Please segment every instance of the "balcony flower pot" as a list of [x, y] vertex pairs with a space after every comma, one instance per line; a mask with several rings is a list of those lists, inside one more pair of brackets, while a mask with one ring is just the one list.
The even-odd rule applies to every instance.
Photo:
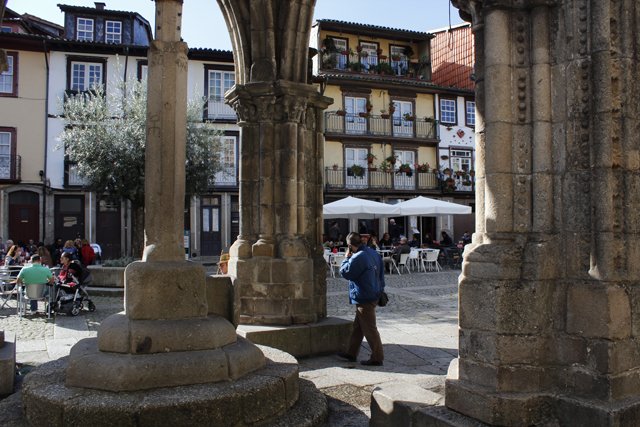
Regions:
[[348, 169], [349, 175], [356, 176], [354, 177], [362, 178], [364, 175], [364, 168], [358, 165], [353, 165], [349, 168]]
[[367, 102], [366, 107], [367, 110], [370, 111], [372, 110], [373, 106], [370, 102]]
[[359, 52], [358, 55], [360, 58], [366, 58], [368, 57], [368, 53], [366, 52]]
[[400, 172], [408, 173], [412, 171], [411, 170], [410, 168], [400, 168], [400, 170], [399, 168]]
[[466, 186], [470, 186], [471, 185], [471, 181], [463, 181], [462, 184]]
[[385, 172], [388, 173], [393, 173], [394, 171], [394, 169], [385, 169]]
[[338, 170], [338, 165], [333, 165], [332, 168], [335, 172], [336, 171]]
[[378, 56], [382, 54], [383, 50], [384, 49], [379, 48], [375, 50], [377, 51], [376, 52]]
[[360, 112], [359, 115], [361, 117], [366, 118], [370, 115], [369, 114], [364, 112]]
[[447, 169], [443, 170], [443, 173], [447, 175], [452, 175], [453, 173], [454, 172], [450, 169]]
[[389, 113], [392, 114], [395, 112], [395, 107], [391, 106], [389, 108]]
[[379, 55], [378, 58], [382, 60], [386, 60], [387, 58], [387, 56], [385, 55]]
[[385, 119], [389, 119], [390, 118], [390, 114], [381, 114], [381, 118]]
[[470, 170], [469, 173], [470, 176], [475, 176], [475, 172], [474, 170]]
[[343, 50], [342, 52], [341, 50], [341, 54], [345, 56], [347, 56], [351, 53], [347, 50]]
[[446, 160], [450, 157], [446, 155], [442, 155], [441, 158], [442, 160]]
[[458, 176], [463, 176], [464, 174], [464, 172], [462, 171], [457, 171], [456, 174]]
[[406, 113], [403, 115], [403, 119], [406, 121], [414, 121], [415, 117], [409, 114], [410, 113]]
[[336, 113], [337, 115], [342, 116], [346, 116], [346, 114], [347, 114], [345, 110], [338, 110]]
[[368, 171], [372, 172], [377, 171], [377, 167], [368, 167]]
[[401, 60], [401, 57], [399, 56], [391, 56], [391, 58], [392, 60], [397, 62]]
[[455, 180], [454, 182], [451, 178], [447, 178], [447, 180], [445, 180], [446, 185], [450, 186], [454, 186], [455, 184]]
[[363, 48], [363, 46], [357, 46], [357, 47], [356, 49], [358, 53], [362, 52]]
[[395, 155], [391, 155], [385, 159], [389, 164], [394, 165], [395, 165], [397, 159]]
[[377, 160], [377, 156], [374, 155], [376, 154], [370, 153], [367, 156], [367, 160], [368, 164], [373, 164], [373, 162], [376, 158]]

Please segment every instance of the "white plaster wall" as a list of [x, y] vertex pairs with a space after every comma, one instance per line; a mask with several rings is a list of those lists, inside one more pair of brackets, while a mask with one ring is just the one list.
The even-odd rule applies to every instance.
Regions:
[[[467, 126], [466, 127], [465, 105], [465, 97], [458, 95], [456, 106], [457, 119], [458, 125], [452, 127], [452, 130], [448, 131], [446, 125], [439, 125], [440, 138], [438, 159], [439, 165], [445, 164], [448, 168], [450, 160], [444, 160], [440, 159], [440, 155], [449, 155], [449, 146], [463, 147], [472, 149], [473, 162], [475, 168], [475, 129]], [[440, 100], [439, 96], [436, 96], [436, 109], [438, 121], [440, 109], [439, 108]], [[463, 129], [464, 135], [461, 139], [457, 134], [459, 129]]]

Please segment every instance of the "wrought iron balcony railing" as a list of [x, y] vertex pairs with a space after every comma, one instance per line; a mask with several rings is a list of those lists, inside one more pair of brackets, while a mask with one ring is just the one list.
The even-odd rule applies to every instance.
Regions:
[[325, 167], [324, 181], [325, 189], [344, 190], [342, 189], [377, 190], [434, 190], [440, 188], [440, 181], [435, 173], [411, 172], [400, 172], [398, 169], [393, 172], [386, 172], [381, 170], [371, 171], [365, 168], [363, 175], [360, 177], [351, 172], [348, 168], [335, 167]]
[[211, 186], [218, 187], [231, 187], [238, 186], [238, 178], [237, 167], [233, 166], [231, 167], [223, 167], [223, 169], [214, 176], [210, 183]]
[[331, 70], [346, 71], [358, 73], [385, 75], [400, 77], [418, 78], [427, 80], [431, 80], [431, 67], [429, 62], [422, 62], [408, 59], [404, 56], [396, 56], [374, 55], [367, 53], [357, 53], [345, 55], [340, 52], [330, 53], [321, 53], [321, 69], [326, 70]]
[[216, 120], [237, 121], [236, 111], [230, 106], [224, 103], [224, 99], [217, 97], [211, 97], [207, 104], [206, 118], [210, 120]]
[[364, 117], [359, 114], [341, 114], [337, 112], [325, 112], [325, 134], [332, 134], [355, 135], [367, 135], [386, 136], [402, 138], [439, 139], [439, 127], [437, 121], [426, 121], [424, 118], [411, 120], [406, 120], [400, 116], [392, 116], [372, 115], [368, 114]]
[[0, 155], [0, 180], [8, 180], [21, 181], [21, 156], [17, 155]]

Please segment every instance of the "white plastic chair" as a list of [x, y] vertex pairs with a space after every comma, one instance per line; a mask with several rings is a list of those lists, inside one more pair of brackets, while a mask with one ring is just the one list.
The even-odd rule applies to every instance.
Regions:
[[401, 275], [400, 270], [399, 268], [402, 267], [411, 274], [410, 270], [408, 269], [406, 264], [409, 258], [410, 254], [404, 253], [406, 254], [400, 254], [400, 259], [398, 263], [397, 264], [393, 258], [394, 257], [391, 257], [393, 265], [396, 269], [396, 270], [400, 276]]
[[429, 266], [429, 271], [432, 271], [432, 266], [435, 265], [436, 271], [439, 272], [440, 270], [440, 266], [437, 259], [439, 254], [440, 250], [430, 250], [426, 252], [426, 257], [422, 259], [422, 265], [425, 272], [427, 263]]
[[46, 310], [47, 318], [50, 318], [50, 295], [44, 295], [47, 287], [46, 284], [23, 284], [25, 283], [19, 285], [20, 289], [18, 295], [18, 306], [20, 321], [26, 310], [26, 304], [32, 300], [44, 300]]
[[409, 262], [412, 269], [415, 268], [413, 267], [418, 268], [419, 271], [421, 267], [421, 264], [419, 256], [420, 255], [418, 250], [414, 248], [413, 247], [410, 251], [409, 256]]
[[335, 279], [336, 275], [335, 274], [334, 268], [340, 269], [342, 263], [346, 256], [342, 255], [335, 255], [332, 260], [331, 263], [331, 267], [332, 275]]

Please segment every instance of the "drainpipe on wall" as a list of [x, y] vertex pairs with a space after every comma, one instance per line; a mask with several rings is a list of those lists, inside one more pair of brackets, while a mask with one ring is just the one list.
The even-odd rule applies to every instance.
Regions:
[[42, 182], [43, 187], [42, 192], [43, 196], [42, 213], [43, 220], [42, 229], [42, 242], [44, 242], [46, 238], [46, 225], [47, 221], [46, 210], [46, 201], [47, 179], [47, 169], [48, 147], [48, 114], [49, 92], [49, 85], [50, 69], [47, 55], [46, 38], [43, 42], [43, 50], [45, 59], [46, 71], [46, 83], [45, 106], [45, 132], [44, 139], [45, 137], [44, 152], [44, 164]]

